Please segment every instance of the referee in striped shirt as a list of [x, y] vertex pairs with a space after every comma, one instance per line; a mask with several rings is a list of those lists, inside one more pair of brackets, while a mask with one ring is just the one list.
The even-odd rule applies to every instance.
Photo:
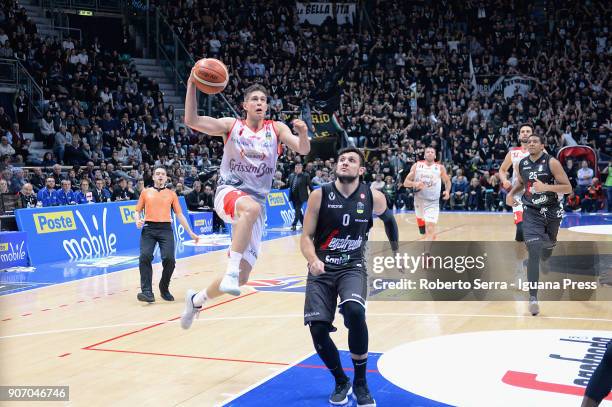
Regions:
[[[142, 191], [136, 206], [135, 217], [137, 227], [143, 229], [141, 234], [139, 267], [141, 280], [141, 291], [137, 296], [137, 300], [150, 303], [155, 301], [152, 289], [152, 264], [155, 245], [159, 243], [163, 269], [159, 287], [161, 297], [167, 301], [175, 301], [169, 290], [170, 280], [175, 267], [174, 244], [174, 238], [171, 223], [171, 215], [170, 210], [172, 209], [180, 223], [197, 244], [199, 237], [192, 231], [183, 213], [177, 196], [175, 192], [166, 188], [167, 178], [167, 172], [165, 167], [159, 166], [154, 169], [153, 179], [155, 185]], [[141, 218], [141, 213], [144, 208], [146, 217]]]

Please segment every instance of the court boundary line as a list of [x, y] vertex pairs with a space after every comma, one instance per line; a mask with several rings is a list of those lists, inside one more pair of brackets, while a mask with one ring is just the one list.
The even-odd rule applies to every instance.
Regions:
[[[535, 318], [529, 315], [487, 314], [436, 314], [414, 313], [378, 313], [374, 312], [365, 314], [371, 317], [417, 317], [454, 318], [458, 317], [467, 318], [496, 318], [509, 319], [513, 318], [530, 319]], [[70, 328], [62, 330], [43, 331], [23, 333], [14, 335], [0, 336], [0, 340], [22, 337], [52, 334], [58, 334], [72, 332], [111, 328], [115, 328], [134, 325], [147, 325], [156, 326], [176, 321], [180, 317], [176, 317], [169, 320], [154, 322], [134, 322], [126, 324], [105, 325], [75, 328]], [[245, 320], [295, 318], [303, 318], [302, 314], [277, 314], [273, 315], [237, 316], [200, 318], [196, 322], [219, 321]], [[538, 316], [537, 319], [599, 322], [612, 323], [612, 319], [600, 318], [578, 317], [550, 316]], [[237, 298], [245, 297], [256, 292], [254, 292]], [[144, 330], [144, 328], [133, 332]], [[95, 346], [91, 344], [89, 347]]]
[[[95, 350], [93, 348], [103, 344], [111, 342], [122, 338], [128, 336], [159, 326], [166, 324], [166, 323], [175, 321], [181, 318], [178, 316], [162, 322], [156, 323], [134, 331], [128, 332], [123, 334], [82, 348], [84, 350]], [[236, 297], [214, 304], [207, 307], [203, 308], [203, 310], [207, 310], [241, 299], [245, 298], [258, 293], [255, 291], [250, 293]]]

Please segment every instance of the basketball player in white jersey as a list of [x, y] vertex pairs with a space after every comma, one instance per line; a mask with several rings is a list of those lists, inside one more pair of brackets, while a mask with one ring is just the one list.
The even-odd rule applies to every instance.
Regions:
[[[529, 138], [533, 133], [533, 128], [530, 123], [520, 124], [519, 131], [519, 138], [520, 146], [514, 147], [509, 150], [499, 169], [499, 177], [503, 188], [509, 191], [517, 182], [517, 177], [519, 172], [518, 165], [522, 159], [529, 156], [527, 146]], [[523, 207], [520, 194], [516, 197], [517, 205], [512, 207], [516, 228], [515, 241], [520, 242], [524, 242], [523, 231]], [[526, 272], [524, 268], [523, 262], [527, 255], [524, 245], [521, 244], [516, 247], [515, 253], [516, 259], [515, 276], [515, 280], [526, 280]], [[509, 179], [509, 171], [512, 166], [512, 180]]]
[[[499, 169], [499, 176], [503, 188], [509, 191], [512, 186], [516, 185], [518, 170], [518, 165], [521, 160], [529, 155], [527, 148], [528, 139], [533, 133], [533, 127], [528, 123], [520, 125], [519, 130], [519, 138], [520, 146], [511, 148], [507, 154]], [[523, 213], [523, 208], [522, 204], [513, 207], [514, 221], [516, 228], [515, 241], [523, 241], [522, 221]], [[510, 166], [513, 170], [511, 181], [508, 179]], [[520, 202], [520, 196], [518, 196], [516, 201]]]
[[226, 222], [233, 223], [232, 243], [229, 252], [229, 259], [225, 275], [217, 279], [206, 289], [199, 292], [187, 290], [185, 301], [185, 309], [181, 319], [181, 325], [185, 330], [191, 326], [194, 316], [198, 314], [206, 300], [218, 297], [223, 294], [240, 295], [240, 286], [247, 282], [258, 255], [265, 219], [265, 201], [271, 188], [281, 142], [301, 155], [309, 154], [310, 146], [306, 124], [301, 120], [295, 120], [292, 125], [300, 137], [293, 135], [288, 126], [281, 122], [266, 119], [268, 93], [264, 87], [258, 84], [252, 85], [245, 90], [243, 107], [246, 112], [246, 120], [227, 117], [217, 119], [212, 117], [196, 115], [196, 89], [192, 73], [188, 84], [185, 107], [185, 123], [193, 129], [210, 135], [223, 137], [225, 146], [220, 171], [220, 176], [214, 202], [215, 212]]
[[438, 221], [440, 203], [441, 181], [444, 182], [445, 188], [443, 195], [443, 200], [448, 200], [450, 196], [451, 182], [445, 168], [442, 164], [435, 162], [436, 154], [436, 150], [432, 147], [426, 147], [424, 154], [425, 159], [414, 164], [404, 182], [404, 187], [416, 189], [414, 203], [417, 222], [420, 233], [425, 235], [425, 240], [432, 241], [436, 238], [436, 225]]

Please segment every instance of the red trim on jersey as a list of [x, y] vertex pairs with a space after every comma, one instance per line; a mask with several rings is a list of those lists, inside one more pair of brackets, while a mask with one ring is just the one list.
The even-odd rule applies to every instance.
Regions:
[[328, 249], [329, 245], [334, 237], [338, 235], [339, 233], [339, 229], [334, 229], [328, 236], [327, 238], [320, 247], [320, 249], [324, 250]]
[[235, 121], [232, 126], [230, 130], [227, 134], [227, 139], [226, 137], [225, 143], [226, 143], [230, 140], [231, 134], [232, 133], [234, 128], [239, 120], [240, 119], [235, 119]]
[[251, 129], [248, 125], [248, 124], [245, 123], [245, 126], [255, 133], [255, 134], [260, 131], [264, 128], [266, 124], [269, 120], [263, 120], [263, 122], [262, 127], [261, 127], [256, 130]]
[[234, 218], [236, 201], [243, 196], [248, 196], [248, 194], [242, 191], [238, 190], [232, 190], [225, 195], [223, 199], [223, 208], [226, 214], [228, 214], [233, 220]]
[[[431, 164], [433, 165], [428, 165], [426, 166], [430, 167], [435, 165], [442, 166], [442, 164], [436, 161], [435, 161]], [[428, 164], [426, 160], [421, 160], [417, 162], [417, 164], [420, 163]]]

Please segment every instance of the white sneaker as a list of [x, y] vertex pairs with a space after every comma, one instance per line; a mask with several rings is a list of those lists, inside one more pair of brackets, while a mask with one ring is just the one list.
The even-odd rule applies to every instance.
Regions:
[[234, 275], [226, 273], [221, 282], [219, 286], [219, 290], [230, 295], [239, 296], [241, 293], [239, 286], [238, 274]]
[[194, 290], [190, 289], [186, 291], [185, 300], [185, 306], [183, 314], [181, 316], [181, 327], [184, 329], [189, 329], [193, 323], [194, 317], [198, 316], [202, 309], [202, 306], [196, 307], [193, 303], [193, 297], [198, 293]]
[[531, 296], [529, 302], [528, 308], [530, 313], [534, 316], [538, 315], [540, 310], [537, 298], [535, 296]]

